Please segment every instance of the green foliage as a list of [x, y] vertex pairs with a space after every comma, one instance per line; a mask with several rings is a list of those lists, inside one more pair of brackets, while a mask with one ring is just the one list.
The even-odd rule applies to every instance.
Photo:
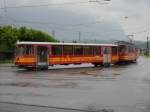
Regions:
[[53, 37], [49, 35], [48, 34], [41, 31], [36, 30], [32, 29], [29, 29], [25, 27], [16, 28], [11, 26], [0, 26], [0, 52], [7, 52], [14, 51], [15, 47], [16, 40], [17, 41], [31, 41], [46, 42], [57, 42], [57, 40]]

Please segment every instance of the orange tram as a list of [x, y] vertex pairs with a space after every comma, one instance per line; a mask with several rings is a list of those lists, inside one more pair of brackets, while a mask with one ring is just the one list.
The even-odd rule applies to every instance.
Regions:
[[95, 67], [101, 65], [107, 65], [114, 64], [122, 62], [131, 62], [136, 61], [137, 57], [138, 59], [138, 54], [137, 50], [133, 44], [126, 42], [121, 41], [114, 44], [97, 44], [91, 43], [93, 44], [85, 43], [66, 43], [46, 42], [17, 42], [16, 45], [15, 64], [17, 67], [21, 68], [34, 69], [32, 68], [48, 69], [48, 66], [59, 65], [77, 64], [88, 63], [92, 63]]

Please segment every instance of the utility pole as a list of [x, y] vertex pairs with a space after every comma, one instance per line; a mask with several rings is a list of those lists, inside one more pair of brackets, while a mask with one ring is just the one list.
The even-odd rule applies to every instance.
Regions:
[[96, 41], [98, 40], [94, 39], [94, 43], [96, 43]]
[[53, 28], [52, 32], [51, 32], [53, 37], [55, 37], [55, 30]]
[[6, 0], [2, 1], [4, 2], [4, 12], [7, 13], [7, 9]]
[[7, 19], [7, 5], [6, 0], [3, 0], [4, 4], [4, 10], [6, 22], [8, 22]]
[[78, 35], [79, 37], [78, 36], [79, 40], [77, 41], [81, 42], [81, 32], [79, 30], [78, 34], [80, 35]]
[[146, 51], [146, 55], [149, 55], [149, 37], [147, 35], [147, 44]]

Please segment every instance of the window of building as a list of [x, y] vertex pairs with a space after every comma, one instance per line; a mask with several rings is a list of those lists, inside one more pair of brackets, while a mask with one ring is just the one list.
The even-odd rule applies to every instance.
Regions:
[[73, 55], [73, 46], [71, 46], [67, 45], [69, 46], [64, 46], [63, 49], [63, 54], [66, 55]]
[[74, 49], [74, 54], [77, 55], [83, 55], [83, 46], [75, 46]]
[[62, 55], [62, 46], [60, 45], [53, 45], [52, 48], [52, 55]]

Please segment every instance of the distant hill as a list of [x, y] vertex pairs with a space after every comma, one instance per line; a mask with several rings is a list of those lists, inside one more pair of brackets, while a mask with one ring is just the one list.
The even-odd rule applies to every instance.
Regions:
[[[146, 47], [147, 43], [143, 41], [135, 41], [135, 45], [139, 48], [142, 49], [146, 49]], [[150, 42], [149, 43], [150, 45]]]
[[[120, 41], [118, 40], [85, 40], [85, 42], [90, 43], [113, 43], [117, 41]], [[143, 41], [134, 41], [134, 42], [136, 46], [137, 47], [141, 49], [146, 49], [147, 43]], [[126, 41], [128, 40], [124, 40], [122, 41]], [[149, 44], [150, 46], [150, 41]]]

